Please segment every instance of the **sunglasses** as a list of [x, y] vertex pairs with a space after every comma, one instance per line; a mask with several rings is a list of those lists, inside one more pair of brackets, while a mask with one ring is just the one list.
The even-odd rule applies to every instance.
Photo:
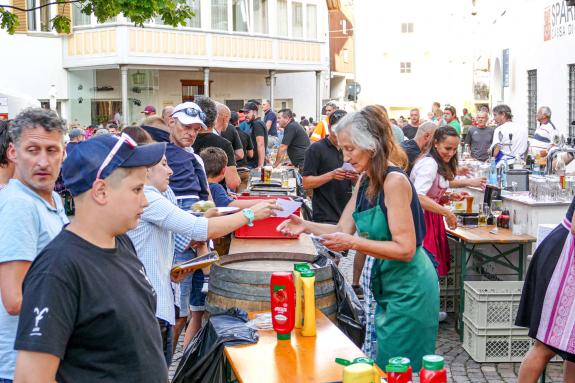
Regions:
[[131, 149], [136, 148], [137, 144], [129, 135], [122, 133], [115, 145], [113, 146], [108, 155], [102, 163], [97, 173], [96, 179], [100, 179], [101, 174], [104, 169], [108, 166], [114, 157], [118, 152], [125, 142]]
[[194, 108], [184, 108], [186, 109], [179, 110], [171, 114], [173, 116], [177, 113], [183, 112], [184, 113], [188, 116], [193, 117], [198, 117], [201, 121], [205, 123], [206, 118], [206, 114], [203, 112]]

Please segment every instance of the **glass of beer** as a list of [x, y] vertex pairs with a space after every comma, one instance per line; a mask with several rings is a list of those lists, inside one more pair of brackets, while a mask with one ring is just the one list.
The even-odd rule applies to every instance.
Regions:
[[473, 205], [474, 197], [470, 195], [466, 195], [465, 197], [466, 203], [466, 213], [471, 214], [473, 211]]
[[264, 169], [264, 183], [268, 183], [267, 184], [271, 183], [273, 168], [272, 166], [265, 166]]

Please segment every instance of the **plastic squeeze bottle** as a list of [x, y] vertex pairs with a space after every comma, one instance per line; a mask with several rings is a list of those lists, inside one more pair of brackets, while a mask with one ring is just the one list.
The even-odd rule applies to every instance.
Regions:
[[291, 332], [294, 328], [295, 316], [295, 295], [293, 277], [292, 273], [288, 272], [274, 272], [271, 277], [270, 286], [271, 302], [272, 324], [278, 340], [289, 340], [291, 337]]
[[304, 321], [302, 329], [302, 336], [316, 336], [315, 302], [315, 291], [314, 287], [315, 279], [315, 273], [311, 270], [305, 270], [300, 272], [301, 276], [304, 294]]
[[351, 361], [340, 358], [336, 358], [336, 363], [346, 366], [343, 370], [343, 383], [380, 383], [381, 379], [379, 373], [375, 367], [373, 360], [365, 357], [359, 357]]
[[412, 375], [412, 368], [410, 365], [410, 359], [403, 357], [396, 357], [389, 359], [387, 367], [386, 365], [387, 381], [389, 383], [412, 383], [413, 379]]
[[298, 263], [294, 265], [294, 272], [293, 270], [295, 289], [295, 328], [302, 328], [303, 323], [302, 296], [302, 288], [301, 271], [310, 270], [310, 265], [307, 263]]
[[420, 372], [420, 383], [447, 383], [447, 376], [446, 371], [444, 367], [444, 361], [443, 357], [435, 355], [427, 355], [423, 357], [423, 366]]

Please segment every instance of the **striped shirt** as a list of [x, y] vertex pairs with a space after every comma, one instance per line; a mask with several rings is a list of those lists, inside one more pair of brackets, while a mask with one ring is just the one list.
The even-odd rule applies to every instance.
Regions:
[[174, 254], [174, 237], [176, 233], [197, 241], [206, 241], [208, 234], [208, 220], [204, 218], [195, 216], [177, 207], [174, 194], [170, 188], [162, 195], [155, 187], [146, 185], [144, 191], [149, 204], [145, 209], [139, 224], [137, 228], [128, 232], [137, 252], [138, 256], [144, 265], [148, 276], [157, 294], [157, 303], [156, 316], [172, 324], [175, 323], [174, 297], [171, 285], [170, 275]]

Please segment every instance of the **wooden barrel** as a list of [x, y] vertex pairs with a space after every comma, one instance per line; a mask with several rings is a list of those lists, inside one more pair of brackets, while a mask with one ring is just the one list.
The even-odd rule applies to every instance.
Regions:
[[[249, 312], [270, 311], [270, 281], [272, 273], [276, 271], [293, 271], [293, 263], [312, 262], [314, 257], [308, 254], [292, 253], [286, 253], [258, 252], [259, 253], [244, 253], [232, 254], [222, 257], [218, 263], [213, 265], [210, 273], [208, 293], [206, 303], [206, 308], [209, 313], [218, 313], [233, 307], [237, 307]], [[315, 290], [316, 306], [335, 323], [337, 305], [335, 289], [331, 266], [317, 267], [312, 266], [315, 273]]]

